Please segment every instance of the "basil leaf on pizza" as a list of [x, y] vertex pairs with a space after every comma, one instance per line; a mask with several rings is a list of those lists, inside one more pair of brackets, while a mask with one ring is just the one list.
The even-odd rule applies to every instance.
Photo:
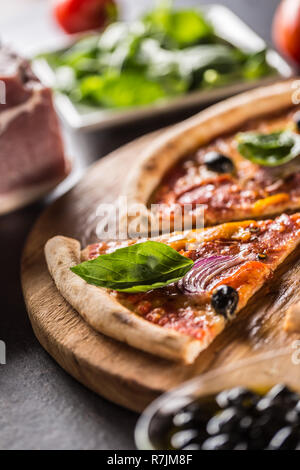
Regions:
[[256, 132], [249, 132], [239, 133], [236, 138], [238, 145], [238, 150], [242, 156], [251, 161], [260, 165], [272, 167], [282, 165], [292, 160], [300, 155], [300, 136], [288, 130], [283, 131], [278, 131], [267, 134]]
[[191, 268], [193, 261], [186, 257], [181, 255], [175, 250], [169, 246], [159, 242], [153, 241], [147, 241], [142, 243], [138, 243], [122, 248], [118, 249], [112, 253], [98, 256], [96, 259], [86, 261], [69, 269], [90, 284], [123, 292], [132, 292], [130, 293], [145, 292], [165, 286], [181, 279]]

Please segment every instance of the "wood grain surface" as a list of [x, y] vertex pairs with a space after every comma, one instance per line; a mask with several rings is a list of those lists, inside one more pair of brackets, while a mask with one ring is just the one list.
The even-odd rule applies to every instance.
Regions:
[[[250, 358], [262, 351], [283, 348], [292, 348], [293, 342], [300, 338], [300, 334], [287, 334], [282, 327], [286, 308], [292, 303], [300, 299], [300, 249], [293, 253], [276, 272], [272, 280], [261, 289], [220, 336], [202, 353], [193, 365], [186, 366], [155, 357], [132, 348], [93, 331], [62, 297], [56, 288], [47, 270], [43, 252], [44, 245], [48, 238], [58, 234], [69, 236], [79, 239], [83, 245], [96, 240], [95, 228], [100, 219], [95, 216], [95, 210], [100, 202], [112, 202], [122, 194], [122, 186], [130, 167], [139, 156], [140, 150], [156, 136], [152, 134], [141, 138], [117, 150], [91, 167], [77, 186], [50, 206], [37, 221], [28, 238], [24, 249], [21, 268], [23, 291], [27, 308], [34, 331], [41, 344], [65, 370], [82, 383], [99, 394], [116, 403], [136, 411], [140, 411], [159, 394], [203, 372], [232, 363], [243, 358]], [[291, 361], [288, 357], [283, 369], [291, 367]]]

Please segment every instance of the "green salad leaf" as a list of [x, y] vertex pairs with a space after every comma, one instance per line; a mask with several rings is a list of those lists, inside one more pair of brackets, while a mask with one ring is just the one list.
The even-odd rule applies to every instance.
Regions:
[[181, 255], [175, 250], [169, 246], [155, 241], [145, 241], [147, 242], [133, 244], [127, 247], [118, 249], [113, 253], [101, 255], [96, 259], [84, 262], [71, 268], [72, 272], [78, 275], [90, 284], [123, 292], [132, 292], [130, 293], [145, 292], [154, 289], [163, 287], [180, 279], [190, 270], [193, 264], [192, 260]]
[[205, 38], [210, 38], [213, 34], [213, 28], [205, 19], [203, 15], [200, 11], [190, 9], [178, 10], [174, 10], [169, 6], [161, 5], [144, 17], [145, 24], [148, 25], [152, 32], [157, 34], [160, 33], [163, 37], [165, 42], [174, 47], [183, 48], [198, 43]]
[[112, 72], [101, 76], [97, 75], [92, 75], [87, 77], [81, 81], [80, 86], [81, 97], [96, 103], [106, 108], [124, 108], [132, 106], [143, 106], [166, 97], [166, 93], [161, 84], [150, 79], [146, 79], [137, 73], [131, 72], [125, 72], [120, 75]]
[[239, 133], [236, 138], [238, 143], [238, 150], [245, 158], [260, 165], [272, 167], [282, 165], [292, 160], [300, 155], [300, 135], [294, 133], [288, 130], [282, 130], [267, 134], [256, 132], [251, 132]]
[[266, 54], [267, 54], [266, 50], [263, 50], [246, 56], [243, 65], [242, 71], [242, 75], [245, 79], [250, 81], [259, 79], [265, 76], [271, 75], [275, 72], [272, 68], [268, 63]]

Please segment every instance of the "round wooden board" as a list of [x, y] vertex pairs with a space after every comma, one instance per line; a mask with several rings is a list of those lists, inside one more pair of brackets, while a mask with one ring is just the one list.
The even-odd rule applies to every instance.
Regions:
[[[41, 344], [65, 370], [82, 383], [99, 394], [116, 403], [136, 411], [140, 411], [159, 394], [205, 371], [245, 358], [249, 358], [266, 349], [290, 347], [292, 352], [293, 341], [300, 338], [297, 334], [288, 335], [283, 331], [282, 324], [285, 308], [292, 302], [300, 298], [300, 271], [299, 250], [291, 256], [277, 271], [271, 282], [263, 288], [231, 324], [196, 361], [193, 365], [187, 366], [161, 359], [137, 350], [95, 332], [62, 297], [56, 288], [47, 270], [43, 252], [44, 243], [53, 235], [61, 234], [79, 239], [83, 245], [95, 241], [95, 223], [100, 221], [95, 218], [95, 209], [100, 202], [113, 202], [121, 193], [122, 185], [130, 167], [137, 158], [142, 148], [156, 136], [152, 134], [135, 141], [121, 148], [91, 167], [77, 186], [50, 206], [37, 221], [27, 240], [22, 259], [22, 285], [27, 308], [34, 331]], [[290, 359], [283, 367], [293, 367]]]

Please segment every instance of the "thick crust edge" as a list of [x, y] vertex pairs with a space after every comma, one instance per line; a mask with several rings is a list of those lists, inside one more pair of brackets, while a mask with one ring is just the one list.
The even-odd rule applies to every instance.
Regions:
[[89, 284], [71, 271], [70, 267], [80, 263], [80, 244], [77, 240], [61, 236], [55, 236], [45, 244], [45, 255], [49, 271], [58, 289], [62, 295], [90, 326], [99, 332], [143, 351], [169, 359], [181, 361], [187, 364], [193, 363], [198, 354], [208, 345], [186, 335], [150, 323], [126, 308], [119, 303], [103, 289]]

